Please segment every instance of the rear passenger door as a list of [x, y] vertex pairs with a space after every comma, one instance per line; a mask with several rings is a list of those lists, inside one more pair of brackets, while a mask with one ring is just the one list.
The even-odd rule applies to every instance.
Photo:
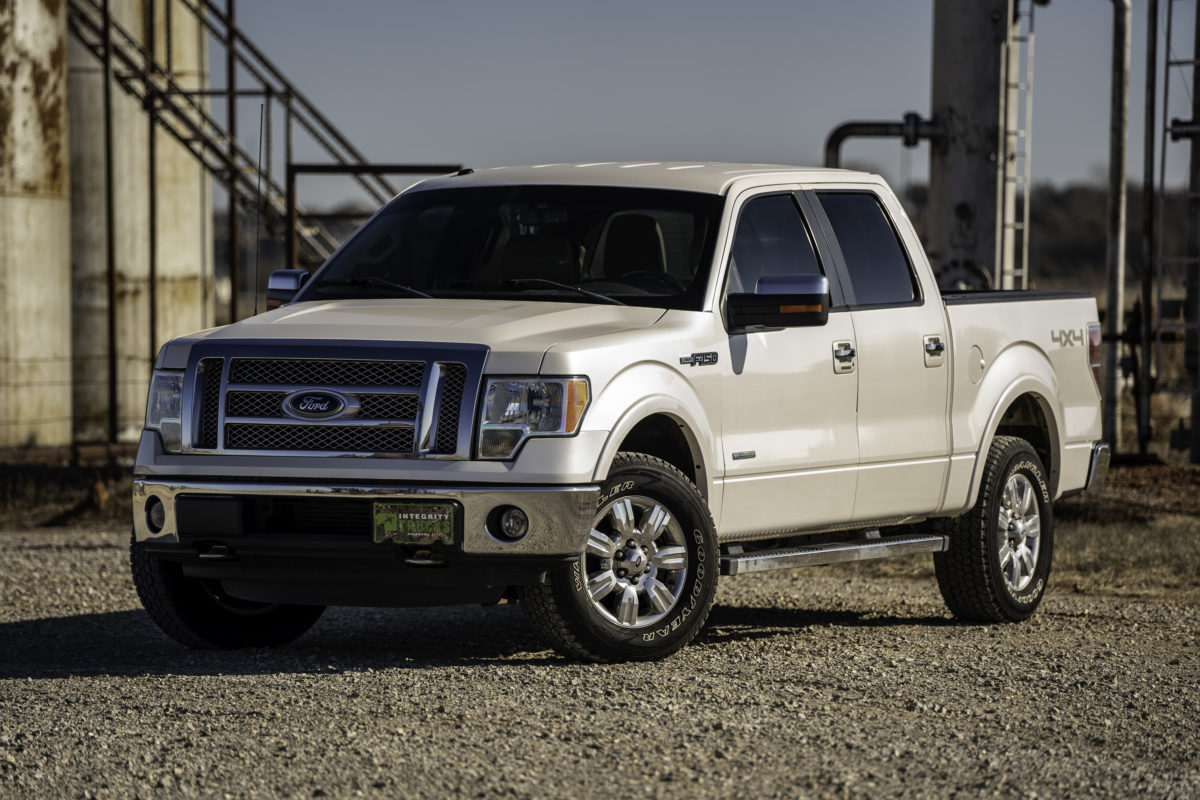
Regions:
[[[888, 211], [895, 199], [867, 188], [817, 190], [810, 194], [815, 215], [826, 235], [853, 320], [858, 364], [857, 415], [859, 466], [853, 521], [880, 522], [899, 517], [927, 513], [939, 508], [950, 449], [948, 344], [945, 313], [935, 287], [924, 286], [907, 253], [923, 257], [920, 245], [899, 208]], [[905, 222], [902, 231], [894, 220]]]

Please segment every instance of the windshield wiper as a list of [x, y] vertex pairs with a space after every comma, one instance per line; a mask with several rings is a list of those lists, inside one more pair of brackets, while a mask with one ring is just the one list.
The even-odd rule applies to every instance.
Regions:
[[503, 288], [512, 288], [519, 289], [525, 287], [532, 287], [541, 286], [566, 290], [604, 303], [620, 305], [627, 305], [620, 300], [573, 286], [548, 279], [538, 278], [517, 278], [499, 281], [498, 285]]
[[411, 297], [433, 298], [431, 295], [415, 288], [376, 277], [353, 277], [351, 278], [322, 281], [317, 284], [317, 288], [337, 286], [362, 286], [388, 289], [402, 292]]

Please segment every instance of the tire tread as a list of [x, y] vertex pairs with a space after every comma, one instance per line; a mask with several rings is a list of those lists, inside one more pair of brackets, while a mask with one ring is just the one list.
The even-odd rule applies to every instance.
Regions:
[[[597, 663], [661, 659], [678, 651], [694, 637], [681, 638], [664, 647], [654, 649], [646, 653], [626, 653], [619, 655], [589, 645], [571, 620], [573, 616], [551, 582], [522, 587], [518, 591], [520, 605], [533, 626], [547, 644], [566, 658]], [[648, 467], [666, 472], [688, 489], [704, 512], [711, 528], [715, 529], [707, 504], [697, 488], [678, 468], [659, 458], [644, 453], [620, 452], [614, 460], [613, 467]], [[707, 602], [692, 613], [697, 617], [692, 630], [697, 633], [704, 625], [712, 605], [711, 596]]]
[[955, 617], [965, 622], [990, 623], [1017, 621], [1030, 615], [1015, 615], [1001, 606], [997, 598], [1005, 589], [997, 584], [989, 567], [988, 525], [1000, 498], [995, 490], [1007, 466], [1018, 453], [1023, 451], [1037, 459], [1033, 449], [1023, 438], [1010, 436], [996, 436], [985, 460], [979, 496], [975, 506], [963, 516], [935, 520], [935, 531], [949, 536], [949, 549], [934, 554], [935, 572], [940, 592], [947, 606]]

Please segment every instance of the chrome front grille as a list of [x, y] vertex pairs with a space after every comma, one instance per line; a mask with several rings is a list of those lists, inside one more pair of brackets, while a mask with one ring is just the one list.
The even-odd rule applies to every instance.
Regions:
[[[319, 358], [294, 358], [283, 347], [281, 357], [243, 356], [233, 351], [226, 357], [201, 356], [195, 363], [191, 442], [195, 451], [373, 456], [463, 458], [470, 454], [469, 432], [486, 348], [468, 347], [452, 354], [462, 359], [349, 358], [329, 355]], [[345, 400], [343, 410], [324, 417], [306, 417], [288, 404], [288, 397], [308, 392], [332, 394]], [[340, 352], [327, 346], [310, 348], [325, 353]]]
[[235, 384], [298, 384], [308, 386], [386, 386], [419, 388], [426, 369], [425, 361], [362, 361], [283, 359], [255, 359], [235, 358], [231, 366], [229, 381]]
[[438, 401], [439, 415], [435, 440], [435, 452], [453, 452], [456, 444], [459, 418], [465, 386], [466, 368], [461, 364], [443, 364], [441, 372], [442, 378]]
[[223, 364], [224, 360], [220, 358], [207, 358], [200, 361], [197, 372], [197, 379], [201, 387], [203, 400], [200, 406], [196, 447], [215, 449], [218, 443], [220, 392]]
[[414, 428], [388, 427], [354, 427], [311, 424], [288, 424], [276, 425], [227, 423], [225, 427], [225, 448], [233, 450], [324, 451], [349, 452], [412, 453], [414, 444]]

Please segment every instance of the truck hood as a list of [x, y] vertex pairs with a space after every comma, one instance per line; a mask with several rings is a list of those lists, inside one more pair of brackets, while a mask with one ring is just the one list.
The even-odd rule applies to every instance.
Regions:
[[398, 299], [361, 299], [299, 303], [252, 317], [235, 324], [175, 339], [165, 347], [159, 365], [168, 368], [183, 368], [191, 345], [198, 342], [253, 341], [420, 343], [481, 344], [492, 348], [489, 370], [536, 371], [546, 350], [555, 345], [654, 325], [666, 312], [658, 308], [561, 302], [406, 298]]

